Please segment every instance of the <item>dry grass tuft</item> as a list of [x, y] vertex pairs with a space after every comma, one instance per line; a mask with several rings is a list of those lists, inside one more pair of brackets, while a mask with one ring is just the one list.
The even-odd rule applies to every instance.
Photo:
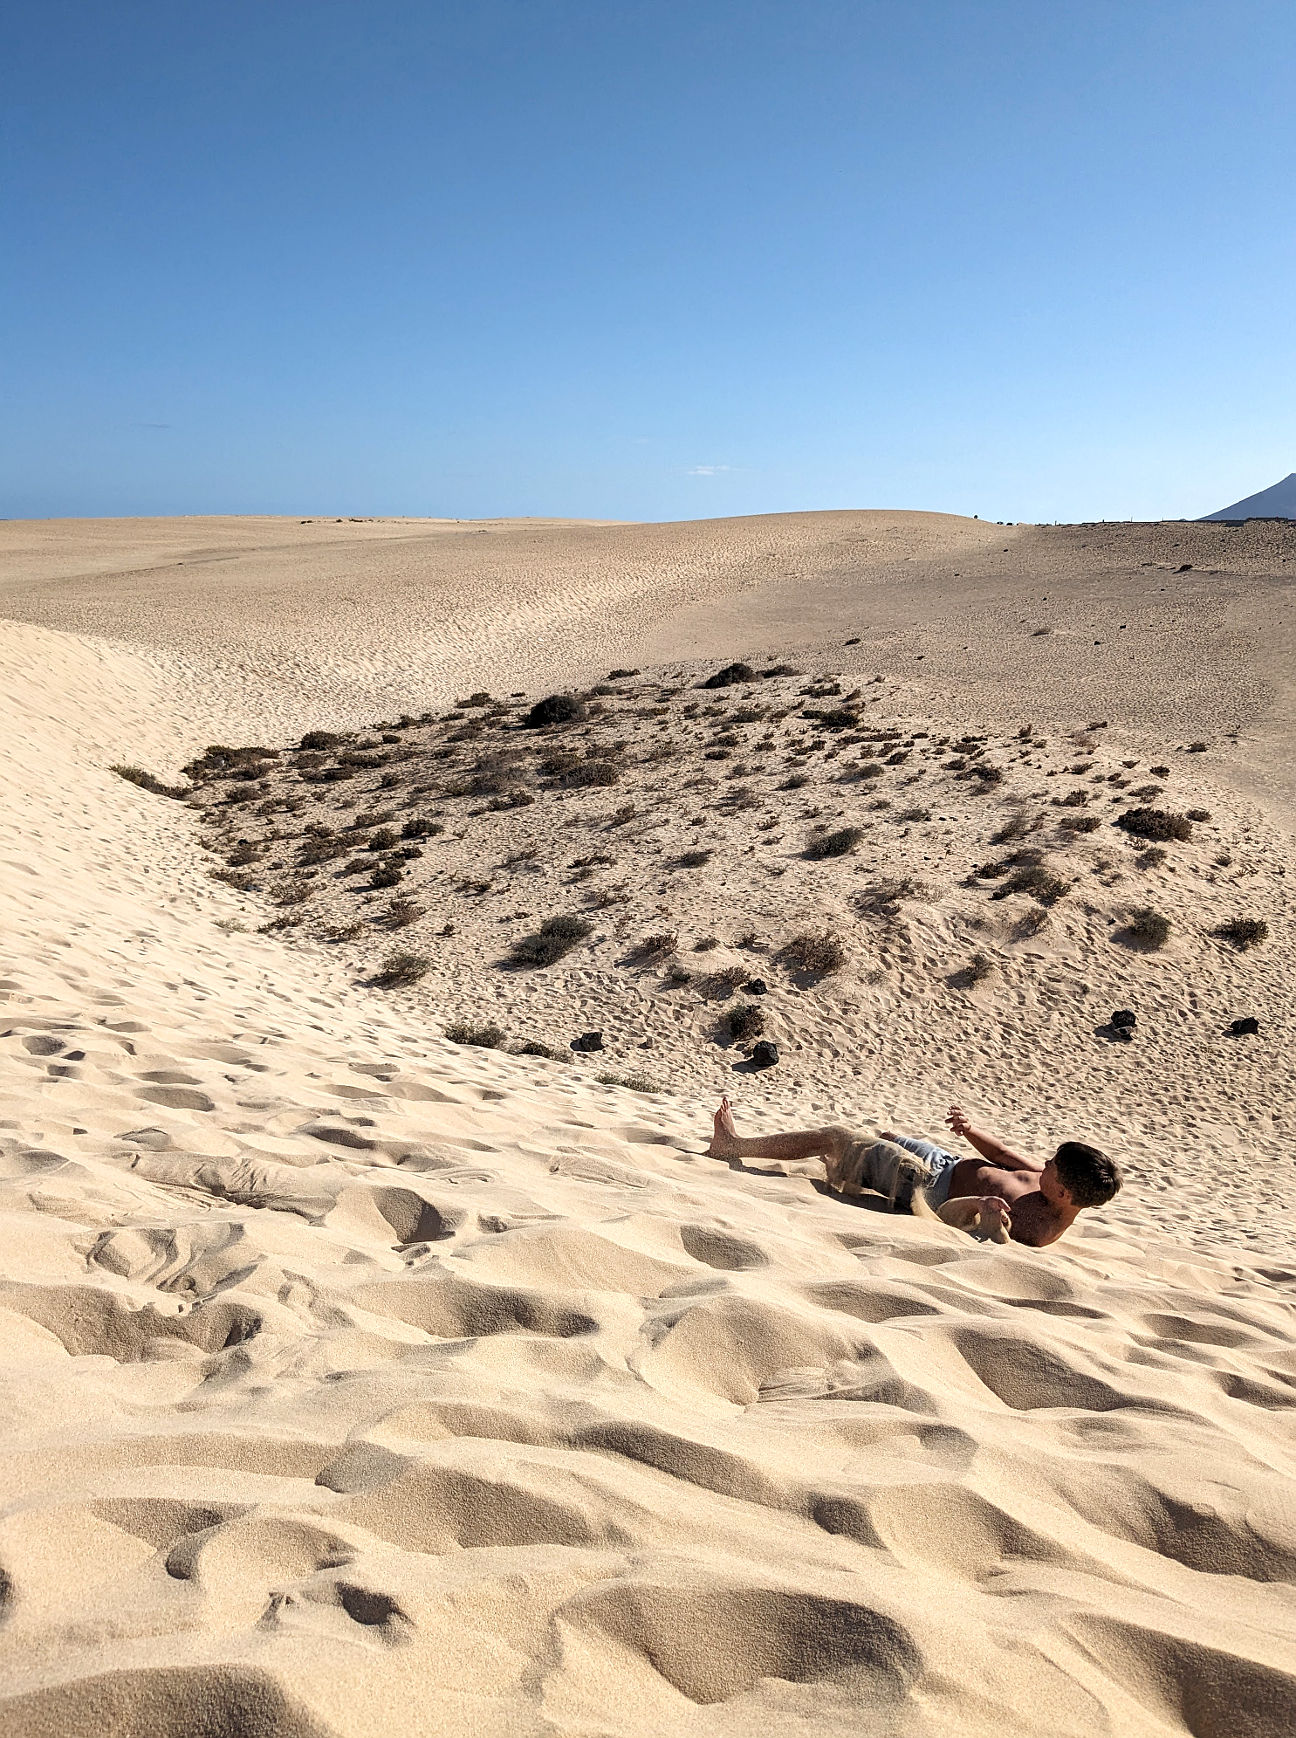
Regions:
[[1219, 925], [1211, 932], [1215, 937], [1228, 943], [1239, 951], [1246, 951], [1263, 943], [1268, 937], [1269, 927], [1265, 919], [1236, 917]]
[[584, 918], [570, 915], [558, 915], [543, 922], [537, 931], [519, 938], [510, 949], [509, 964], [518, 967], [539, 967], [554, 964], [593, 932], [594, 925]]
[[840, 937], [834, 931], [826, 930], [818, 933], [806, 932], [790, 938], [779, 951], [778, 958], [794, 970], [821, 976], [831, 975], [841, 969], [847, 958], [846, 949]]

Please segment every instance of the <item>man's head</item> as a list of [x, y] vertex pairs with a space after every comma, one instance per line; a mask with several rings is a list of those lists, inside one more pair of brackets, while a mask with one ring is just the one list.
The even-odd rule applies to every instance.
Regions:
[[1072, 1205], [1078, 1208], [1098, 1207], [1111, 1201], [1122, 1186], [1123, 1178], [1118, 1164], [1095, 1147], [1080, 1142], [1066, 1141], [1059, 1146], [1046, 1172], [1052, 1171]]

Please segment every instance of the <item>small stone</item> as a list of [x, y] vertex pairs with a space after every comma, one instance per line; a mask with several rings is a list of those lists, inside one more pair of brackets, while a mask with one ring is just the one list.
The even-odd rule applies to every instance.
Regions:
[[1249, 1016], [1236, 1019], [1230, 1023], [1229, 1031], [1235, 1036], [1252, 1035], [1259, 1035], [1259, 1023], [1257, 1018]]
[[743, 985], [744, 992], [750, 995], [760, 996], [768, 993], [767, 983], [761, 978], [754, 978]]
[[766, 1068], [777, 1064], [780, 1059], [778, 1047], [773, 1042], [762, 1040], [755, 1045], [751, 1053], [750, 1060], [753, 1066], [759, 1068]]
[[1133, 1011], [1125, 1009], [1114, 1012], [1110, 1017], [1110, 1025], [1119, 1030], [1134, 1028], [1137, 1024], [1137, 1016]]
[[604, 1049], [603, 1035], [602, 1031], [585, 1032], [571, 1041], [570, 1046], [572, 1050], [581, 1053], [589, 1053], [598, 1052]]

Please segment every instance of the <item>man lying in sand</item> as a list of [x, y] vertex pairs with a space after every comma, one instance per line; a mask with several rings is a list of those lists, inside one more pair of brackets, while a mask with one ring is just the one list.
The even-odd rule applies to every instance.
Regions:
[[759, 1137], [739, 1137], [727, 1096], [716, 1113], [710, 1155], [725, 1159], [763, 1158], [786, 1161], [822, 1157], [830, 1187], [845, 1194], [870, 1189], [886, 1196], [894, 1210], [936, 1215], [946, 1222], [996, 1241], [1014, 1240], [1037, 1248], [1056, 1242], [1084, 1208], [1101, 1206], [1113, 1198], [1123, 1183], [1119, 1165], [1094, 1147], [1076, 1141], [1064, 1141], [1047, 1163], [1015, 1153], [994, 1137], [974, 1128], [958, 1105], [950, 1107], [947, 1124], [976, 1148], [981, 1157], [962, 1159], [927, 1141], [883, 1131], [873, 1142], [840, 1126]]

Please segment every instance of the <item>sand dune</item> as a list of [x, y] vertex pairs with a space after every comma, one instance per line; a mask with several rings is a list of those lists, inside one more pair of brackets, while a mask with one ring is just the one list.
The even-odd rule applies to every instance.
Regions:
[[[449, 1044], [430, 1000], [369, 989], [348, 959], [323, 946], [231, 929], [252, 898], [212, 881], [194, 810], [125, 785], [107, 769], [136, 761], [169, 775], [208, 741], [286, 740], [303, 729], [603, 674], [608, 664], [801, 650], [846, 668], [841, 640], [875, 634], [861, 669], [913, 630], [914, 597], [925, 588], [924, 655], [889, 677], [889, 707], [936, 712], [959, 636], [985, 633], [1030, 581], [1055, 607], [1051, 699], [1019, 646], [1015, 689], [983, 660], [945, 716], [1014, 722], [1023, 705], [1069, 725], [1107, 682], [1131, 708], [1137, 683], [1082, 654], [1079, 626], [1100, 606], [1128, 623], [1134, 533], [1006, 529], [930, 516], [808, 515], [706, 528], [336, 526], [348, 543], [319, 552], [295, 542], [321, 529], [235, 521], [89, 529], [0, 527], [0, 1732], [26, 1734], [705, 1733], [1280, 1735], [1296, 1711], [1294, 1262], [1260, 1232], [1282, 1193], [1275, 1156], [1235, 1223], [1209, 1182], [1225, 1170], [1237, 1195], [1256, 1181], [1250, 1113], [1282, 1116], [1245, 1078], [1207, 1075], [1189, 1124], [1174, 1096], [1170, 1053], [1157, 1088], [1192, 1212], [1172, 1223], [1139, 1158], [1132, 1188], [1045, 1253], [842, 1204], [817, 1189], [818, 1168], [735, 1171], [707, 1157], [705, 1104], [596, 1083], [596, 1059], [566, 1066]], [[1144, 760], [1175, 731], [1209, 734], [1210, 808], [1248, 847], [1275, 903], [1288, 836], [1279, 666], [1286, 545], [1208, 526], [1146, 532], [1170, 616], [1152, 615], [1136, 660], [1187, 672], [1147, 711], [1109, 711]], [[1068, 1073], [1071, 1039], [1031, 1001], [1017, 1071], [992, 1076], [980, 1103], [987, 1120], [1021, 1118], [1023, 1095]], [[964, 593], [934, 568], [1020, 552], [1022, 570]], [[1120, 1135], [1138, 1122], [1136, 1069], [1092, 1090]], [[1220, 573], [1169, 579], [1179, 535], [1209, 538]], [[961, 1021], [1003, 1021], [993, 998], [971, 1012], [931, 997], [923, 1005], [953, 1049]], [[1286, 910], [1273, 909], [1263, 971], [1276, 997], [1291, 956]], [[900, 1092], [886, 1114], [928, 1125], [945, 1083]], [[827, 1101], [813, 1073], [749, 1121]], [[230, 559], [181, 580], [175, 563], [205, 548]], [[871, 538], [851, 588], [844, 541]], [[879, 1017], [862, 997], [855, 1017], [867, 1036]]]

